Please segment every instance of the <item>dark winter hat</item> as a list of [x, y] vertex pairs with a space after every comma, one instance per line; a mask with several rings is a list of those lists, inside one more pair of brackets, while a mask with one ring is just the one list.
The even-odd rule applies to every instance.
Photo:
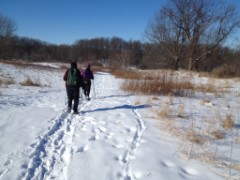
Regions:
[[75, 62], [71, 62], [71, 67], [73, 68], [77, 68], [77, 63]]

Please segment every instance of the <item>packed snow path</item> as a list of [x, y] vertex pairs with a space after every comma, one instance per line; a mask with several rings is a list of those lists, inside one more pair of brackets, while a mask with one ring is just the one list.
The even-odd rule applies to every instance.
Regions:
[[[109, 81], [106, 74], [102, 74], [96, 78], [92, 91], [92, 101], [86, 101], [82, 96], [79, 107], [79, 115], [70, 114], [65, 112], [66, 108], [62, 109], [57, 117], [52, 119], [47, 131], [41, 134], [25, 151], [20, 153], [22, 157], [16, 157], [20, 155], [12, 154], [5, 164], [5, 169], [0, 172], [0, 176], [5, 180], [4, 175], [8, 175], [13, 169], [14, 164], [26, 155], [29, 155], [28, 160], [21, 165], [22, 173], [16, 178], [25, 179], [94, 179], [97, 177], [100, 179], [129, 179], [133, 178], [132, 165], [132, 161], [140, 144], [142, 134], [145, 128], [144, 123], [136, 110], [140, 108], [145, 108], [144, 105], [134, 106], [128, 101], [128, 95], [110, 94], [111, 90], [115, 90], [116, 85], [110, 83], [113, 81]], [[95, 174], [97, 169], [102, 174]], [[47, 98], [46, 95], [41, 98]], [[43, 102], [40, 106], [44, 106]], [[99, 162], [99, 159], [104, 160]], [[43, 92], [46, 94], [50, 92]]]
[[[140, 144], [141, 136], [145, 128], [144, 124], [140, 116], [137, 112], [137, 108], [144, 108], [144, 106], [133, 106], [126, 101], [126, 95], [121, 96], [117, 95], [101, 96], [103, 87], [106, 87], [106, 82], [100, 79], [94, 88], [96, 98], [94, 98], [90, 101], [82, 100], [79, 109], [80, 115], [75, 115], [64, 112], [55, 119], [53, 124], [45, 134], [40, 137], [38, 142], [34, 146], [30, 161], [26, 167], [26, 172], [23, 177], [26, 179], [51, 179], [55, 178], [70, 179], [78, 178], [76, 179], [96, 179], [95, 169], [104, 168], [98, 176], [102, 179], [114, 179], [117, 177], [123, 177], [123, 179], [131, 179], [133, 175], [131, 164], [131, 159], [135, 158], [135, 152]], [[97, 162], [99, 157], [105, 161]], [[109, 116], [105, 115], [109, 112]], [[115, 165], [117, 162], [118, 166]]]
[[96, 75], [91, 93], [92, 101], [87, 101], [83, 98], [80, 102], [78, 115], [66, 113], [66, 94], [62, 80], [62, 74], [57, 75], [58, 86], [53, 88], [25, 89], [12, 89], [2, 93], [2, 97], [0, 105], [0, 110], [3, 115], [1, 121], [1, 151], [0, 180], [18, 179], [31, 180], [29, 179], [40, 180], [56, 179], [59, 180], [117, 180], [148, 179], [152, 180], [167, 179], [221, 179], [198, 162], [192, 161], [185, 161], [173, 155], [176, 150], [177, 142], [170, 137], [163, 137], [158, 128], [156, 121], [146, 120], [146, 115], [142, 118], [142, 114], [147, 111], [149, 105], [136, 103], [135, 97], [128, 94], [124, 93], [119, 90], [119, 81], [109, 74], [99, 73]]

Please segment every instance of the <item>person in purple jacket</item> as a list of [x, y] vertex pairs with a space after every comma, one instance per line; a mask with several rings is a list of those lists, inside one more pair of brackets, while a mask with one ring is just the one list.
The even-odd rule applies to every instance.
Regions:
[[82, 86], [84, 94], [88, 101], [89, 99], [90, 101], [89, 93], [90, 95], [91, 85], [91, 80], [95, 79], [94, 78], [94, 76], [90, 66], [90, 64], [88, 64], [86, 68], [82, 73], [83, 83], [83, 88]]

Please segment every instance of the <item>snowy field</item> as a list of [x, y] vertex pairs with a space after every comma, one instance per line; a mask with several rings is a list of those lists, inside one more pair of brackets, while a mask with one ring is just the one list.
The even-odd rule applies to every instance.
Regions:
[[[221, 80], [218, 84], [223, 84], [228, 89], [228, 93], [217, 94], [198, 94], [195, 98], [137, 96], [120, 90], [121, 81], [110, 74], [102, 72], [95, 73], [95, 78], [91, 94], [92, 100], [86, 101], [82, 95], [79, 107], [79, 114], [75, 115], [66, 113], [66, 94], [64, 82], [62, 78], [65, 70], [61, 69], [59, 64], [38, 63], [33, 66], [17, 66], [9, 64], [0, 63], [0, 180], [30, 179], [39, 180], [55, 179], [60, 180], [131, 180], [135, 179], [144, 180], [201, 180], [240, 179], [240, 96], [240, 80], [229, 80], [227, 84]], [[226, 117], [230, 117], [234, 122], [233, 127], [229, 130], [224, 129], [219, 121], [223, 122]], [[28, 86], [26, 80], [34, 81], [36, 86]], [[196, 136], [195, 143], [191, 141], [192, 136]], [[199, 82], [207, 81], [203, 77]], [[42, 64], [43, 68], [36, 68]], [[215, 136], [213, 132], [221, 134]]]

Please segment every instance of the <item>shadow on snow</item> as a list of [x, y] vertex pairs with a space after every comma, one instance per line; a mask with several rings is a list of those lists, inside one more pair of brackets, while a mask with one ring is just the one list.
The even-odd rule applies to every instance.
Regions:
[[106, 111], [114, 110], [125, 109], [132, 109], [130, 110], [135, 109], [141, 109], [150, 107], [150, 105], [145, 105], [147, 104], [141, 105], [132, 105], [126, 104], [124, 105], [118, 106], [106, 108], [101, 108], [92, 110], [84, 111], [80, 112], [83, 113], [81, 114], [93, 112]]

